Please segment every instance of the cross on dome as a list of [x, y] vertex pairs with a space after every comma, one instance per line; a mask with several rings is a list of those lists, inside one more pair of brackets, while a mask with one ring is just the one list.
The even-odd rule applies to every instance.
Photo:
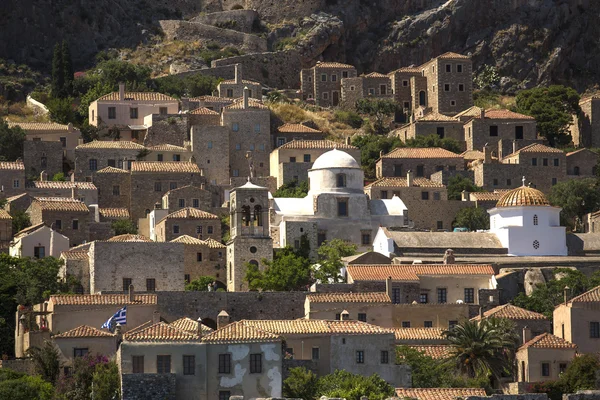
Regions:
[[525, 186], [525, 183], [526, 179], [524, 175], [522, 178], [522, 186]]

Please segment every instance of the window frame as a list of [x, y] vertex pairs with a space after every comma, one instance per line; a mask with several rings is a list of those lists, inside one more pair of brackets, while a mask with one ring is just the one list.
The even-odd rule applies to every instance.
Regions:
[[355, 360], [356, 364], [364, 364], [365, 357], [364, 350], [356, 350], [355, 355]]
[[156, 292], [156, 279], [154, 278], [146, 278], [146, 291], [149, 292]]
[[474, 304], [475, 302], [475, 289], [473, 288], [464, 288], [464, 302], [468, 304]]
[[250, 354], [250, 373], [253, 374], [258, 374], [262, 373], [262, 353], [253, 353], [255, 354]]
[[389, 351], [385, 350], [381, 350], [380, 353], [380, 363], [383, 364], [389, 364]]
[[183, 365], [183, 375], [195, 375], [195, 355], [183, 355], [182, 359]]
[[221, 374], [231, 374], [231, 354], [229, 353], [222, 353], [218, 355], [218, 373]]
[[144, 356], [142, 355], [133, 355], [131, 356], [132, 364], [132, 373], [144, 373]]
[[157, 355], [156, 358], [156, 368], [157, 374], [170, 374], [171, 372], [171, 355]]

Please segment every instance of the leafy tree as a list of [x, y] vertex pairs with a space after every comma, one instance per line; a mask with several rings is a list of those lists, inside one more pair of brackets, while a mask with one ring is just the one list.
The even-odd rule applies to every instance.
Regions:
[[303, 367], [297, 367], [289, 370], [289, 374], [283, 383], [283, 396], [287, 398], [310, 400], [317, 398], [318, 384], [319, 379], [313, 372]]
[[0, 160], [9, 161], [13, 161], [19, 158], [23, 157], [23, 148], [26, 135], [24, 131], [18, 126], [9, 128], [8, 124], [4, 119], [0, 118]]
[[137, 234], [138, 230], [134, 223], [128, 219], [122, 219], [120, 220], [116, 220], [112, 222], [111, 227], [115, 230], [115, 235], [132, 234]]
[[514, 330], [514, 323], [508, 319], [487, 318], [480, 322], [474, 321], [465, 321], [443, 333], [451, 345], [450, 358], [456, 366], [457, 370], [471, 377], [479, 377], [492, 375], [499, 379], [505, 373], [510, 373], [513, 366], [513, 360], [518, 338]]
[[344, 370], [337, 370], [332, 374], [326, 375], [319, 379], [318, 388], [318, 396], [326, 396], [330, 398], [344, 398], [348, 400], [360, 400], [361, 396], [365, 396], [372, 400], [382, 400], [394, 395], [394, 388], [376, 374], [370, 376], [356, 375]]
[[213, 282], [217, 279], [211, 276], [201, 276], [196, 279], [192, 281], [185, 286], [185, 290], [188, 291], [208, 291], [208, 285], [213, 284]]
[[138, 90], [147, 89], [147, 86], [150, 82], [151, 68], [144, 66], [136, 65], [128, 62], [115, 59], [111, 59], [102, 62], [97, 65], [95, 71], [91, 74], [102, 82], [109, 85], [114, 89], [117, 89], [119, 83], [126, 83], [130, 91], [134, 88]]
[[59, 172], [59, 173], [54, 174], [52, 178], [52, 181], [64, 181], [66, 180], [65, 175], [63, 172]]
[[361, 165], [367, 179], [372, 179], [376, 177], [375, 169], [376, 161], [380, 158], [380, 154], [384, 154], [388, 153], [395, 148], [403, 146], [403, 144], [399, 138], [376, 135], [364, 135], [360, 136], [355, 136], [352, 142], [352, 144], [361, 150]]
[[48, 101], [46, 105], [49, 111], [49, 115], [51, 120], [61, 124], [65, 124], [77, 122], [75, 112], [72, 105], [73, 100], [70, 96], [65, 98], [53, 98]]
[[68, 96], [72, 94], [73, 90], [74, 73], [72, 61], [69, 47], [67, 42], [63, 40], [61, 49], [62, 51], [62, 63], [64, 78], [64, 82], [62, 92], [64, 96]]
[[54, 385], [56, 382], [60, 374], [60, 370], [61, 366], [59, 353], [51, 341], [45, 341], [42, 347], [31, 346], [27, 351], [27, 355], [31, 358], [36, 373], [41, 376], [44, 380]]
[[90, 142], [99, 138], [99, 130], [96, 126], [92, 125], [89, 125], [88, 121], [86, 118], [83, 124], [80, 129], [81, 134], [84, 141], [86, 143]]
[[19, 400], [29, 400], [33, 399], [40, 400], [53, 400], [54, 396], [54, 389], [52, 385], [38, 376], [23, 376], [17, 379], [0, 380], [0, 398], [4, 399]]
[[356, 254], [357, 249], [356, 245], [337, 238], [325, 242], [318, 248], [319, 262], [319, 268], [314, 272], [315, 278], [323, 282], [331, 281], [336, 282], [341, 280], [340, 271], [343, 266], [342, 258]]
[[98, 364], [95, 369], [92, 379], [93, 387], [93, 399], [98, 400], [111, 400], [120, 398], [120, 376], [117, 364], [113, 360], [113, 362]]
[[343, 123], [348, 125], [355, 129], [361, 128], [364, 122], [362, 117], [357, 113], [353, 111], [343, 110], [337, 110], [334, 114], [335, 121]]
[[495, 66], [489, 65], [484, 65], [481, 71], [476, 76], [475, 74], [473, 80], [474, 86], [478, 89], [490, 89], [496, 86], [500, 82], [500, 78], [497, 70]]
[[356, 108], [359, 113], [363, 113], [375, 118], [375, 133], [382, 134], [388, 130], [384, 123], [392, 116], [393, 116], [398, 109], [398, 104], [392, 100], [373, 98], [362, 98], [356, 102]]
[[[99, 81], [83, 94], [80, 100], [80, 104], [78, 108], [78, 113], [82, 119], [87, 119], [89, 114], [89, 107], [92, 102], [103, 96], [112, 92], [114, 88], [111, 84], [104, 82]], [[86, 140], [87, 143], [91, 140]], [[86, 139], [84, 136], [84, 140]], [[83, 137], [83, 130], [82, 135]]]
[[455, 219], [453, 223], [453, 227], [465, 227], [472, 231], [489, 229], [490, 222], [488, 212], [487, 214], [486, 210], [480, 207], [468, 207], [460, 210], [456, 215]]
[[23, 229], [27, 228], [27, 227], [31, 226], [30, 218], [28, 214], [24, 211], [20, 210], [15, 210], [11, 212], [12, 222], [12, 226], [13, 234], [15, 234]]
[[600, 363], [596, 355], [586, 354], [574, 358], [568, 366], [565, 372], [560, 377], [559, 381], [565, 389], [564, 393], [575, 393], [581, 390], [592, 390], [596, 389], [596, 377], [597, 373], [600, 368]]
[[248, 283], [251, 290], [277, 291], [287, 291], [306, 290], [312, 281], [311, 274], [311, 265], [309, 259], [300, 255], [290, 247], [286, 247], [276, 252], [273, 261], [263, 260], [266, 267], [264, 271], [260, 271], [257, 265], [248, 262], [245, 279]]
[[302, 198], [306, 196], [309, 190], [308, 181], [299, 181], [294, 180], [284, 184], [275, 192], [273, 196], [277, 198]]
[[62, 45], [59, 43], [57, 43], [54, 48], [52, 63], [52, 69], [51, 92], [52, 96], [58, 98], [64, 97], [66, 93], [64, 93], [64, 79], [65, 75], [64, 70], [64, 62], [62, 49]]
[[[94, 391], [93, 399], [109, 399], [118, 398], [113, 396], [118, 393], [118, 389], [115, 385], [118, 380], [118, 376], [113, 375], [119, 371], [115, 362], [102, 355], [88, 355], [75, 358], [73, 362], [72, 376], [62, 376], [58, 383], [56, 389], [57, 395], [56, 400], [87, 400], [92, 398], [92, 386]], [[100, 384], [100, 394], [107, 397], [97, 397], [96, 385]]]
[[547, 139], [552, 146], [559, 144], [567, 144], [572, 140], [568, 129], [572, 121], [572, 114], [578, 115], [581, 111], [579, 104], [580, 97], [574, 89], [559, 85], [553, 85], [548, 87], [539, 87], [519, 92], [516, 98], [516, 111], [534, 117], [537, 123], [537, 128], [541, 135]]
[[223, 243], [227, 243], [229, 241], [230, 237], [230, 216], [228, 215], [224, 215], [220, 217], [220, 218], [222, 237], [222, 241]]
[[573, 179], [560, 182], [553, 186], [548, 198], [552, 205], [562, 208], [561, 215], [561, 224], [575, 230], [582, 228], [584, 215], [588, 213], [596, 211], [600, 209], [600, 189], [597, 185], [597, 180], [591, 177], [586, 179]]
[[456, 175], [449, 179], [447, 187], [448, 195], [448, 200], [461, 200], [462, 194], [463, 191], [472, 192], [481, 192], [486, 191], [482, 188], [477, 186], [468, 178], [464, 177], [460, 175]]
[[417, 136], [414, 138], [406, 141], [406, 146], [409, 147], [419, 148], [440, 147], [452, 152], [456, 153], [460, 153], [462, 151], [462, 147], [460, 143], [456, 140], [451, 138], [441, 138], [436, 134], [432, 134], [427, 136]]
[[194, 74], [196, 75], [187, 76], [183, 79], [176, 76], [170, 76], [158, 78], [153, 81], [156, 91], [176, 97], [195, 97], [205, 95], [210, 95], [216, 89], [219, 79], [210, 76], [199, 74]]

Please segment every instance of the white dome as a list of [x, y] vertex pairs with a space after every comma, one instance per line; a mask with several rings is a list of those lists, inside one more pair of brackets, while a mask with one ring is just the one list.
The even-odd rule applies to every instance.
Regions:
[[360, 166], [354, 158], [346, 152], [335, 149], [327, 152], [318, 157], [313, 164], [312, 169], [319, 169], [342, 168], [356, 168], [360, 169]]

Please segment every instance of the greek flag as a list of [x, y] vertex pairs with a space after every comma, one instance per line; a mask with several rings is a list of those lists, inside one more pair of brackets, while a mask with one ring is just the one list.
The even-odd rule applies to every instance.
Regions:
[[102, 328], [106, 328], [113, 332], [115, 328], [117, 323], [121, 325], [126, 325], [126, 312], [127, 314], [126, 306], [124, 306], [106, 321], [101, 327]]

